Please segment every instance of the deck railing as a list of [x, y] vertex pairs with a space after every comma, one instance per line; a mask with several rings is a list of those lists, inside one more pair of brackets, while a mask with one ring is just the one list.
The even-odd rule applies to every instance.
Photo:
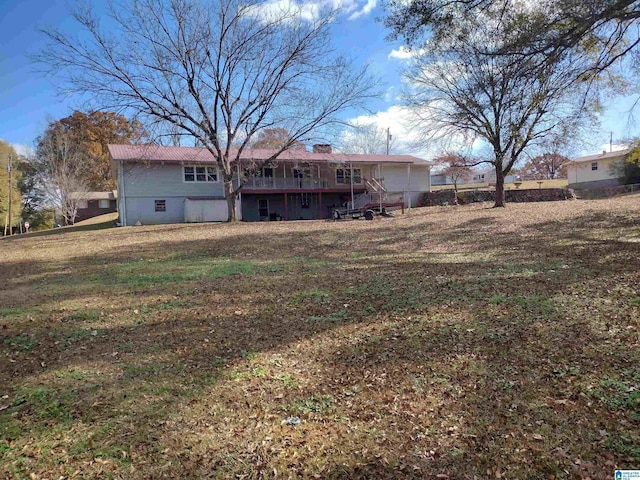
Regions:
[[301, 190], [318, 189], [323, 189], [328, 187], [328, 183], [327, 180], [318, 178], [285, 178], [263, 177], [250, 177], [245, 180], [243, 188], [248, 190], [255, 189], [261, 190], [264, 189], [297, 189]]

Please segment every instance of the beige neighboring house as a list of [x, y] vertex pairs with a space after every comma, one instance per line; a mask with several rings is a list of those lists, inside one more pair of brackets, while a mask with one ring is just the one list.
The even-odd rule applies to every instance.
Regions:
[[607, 187], [620, 185], [621, 181], [615, 174], [612, 167], [615, 163], [621, 161], [630, 153], [631, 149], [627, 149], [609, 152], [604, 151], [599, 154], [592, 155], [576, 158], [570, 162], [567, 169], [568, 175], [568, 187], [577, 189]]

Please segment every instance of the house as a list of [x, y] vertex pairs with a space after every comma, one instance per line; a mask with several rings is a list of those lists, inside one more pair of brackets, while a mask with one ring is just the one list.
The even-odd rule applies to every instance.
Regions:
[[79, 193], [75, 192], [71, 193], [71, 196], [78, 199], [77, 204], [77, 212], [75, 222], [85, 220], [97, 216], [118, 211], [117, 210], [117, 191], [96, 192], [85, 192]]
[[[243, 186], [237, 204], [237, 217], [246, 221], [313, 219], [330, 218], [332, 208], [353, 203], [379, 202], [389, 206], [415, 206], [421, 194], [430, 191], [430, 162], [408, 155], [362, 155], [334, 153], [330, 145], [315, 145], [313, 151], [301, 150], [289, 150], [281, 153], [275, 161], [265, 162], [275, 153], [270, 150], [244, 150], [236, 177], [242, 178]], [[109, 145], [112, 172], [118, 183], [118, 209], [122, 225], [173, 223], [196, 221], [225, 221], [228, 216], [222, 178], [212, 155], [205, 149], [192, 147]]]
[[568, 187], [576, 189], [594, 188], [614, 186], [621, 184], [617, 174], [613, 167], [614, 164], [625, 159], [627, 155], [631, 152], [630, 148], [621, 150], [609, 152], [604, 151], [598, 154], [580, 157], [575, 159], [570, 162], [567, 168], [568, 176]]

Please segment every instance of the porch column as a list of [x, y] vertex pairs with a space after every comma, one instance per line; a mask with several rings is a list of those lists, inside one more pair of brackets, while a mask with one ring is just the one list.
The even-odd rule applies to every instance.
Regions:
[[382, 182], [381, 165], [379, 162], [377, 165], [378, 177], [378, 179], [377, 179], [380, 186], [379, 189], [379, 203], [380, 213], [382, 213], [383, 205], [383, 199]]
[[350, 183], [351, 203], [351, 209], [354, 209], [354, 197], [353, 178], [353, 167], [351, 162], [350, 165]]
[[322, 219], [323, 217], [322, 199], [322, 192], [320, 192], [318, 193], [319, 199], [319, 218]]
[[288, 195], [285, 191], [284, 196], [284, 205], [285, 221], [287, 221], [289, 220], [288, 213]]

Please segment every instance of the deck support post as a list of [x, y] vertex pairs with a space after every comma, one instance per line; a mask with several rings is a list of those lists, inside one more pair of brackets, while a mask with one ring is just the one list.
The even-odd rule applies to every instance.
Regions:
[[319, 208], [318, 215], [319, 219], [322, 219], [323, 217], [322, 211], [323, 213], [322, 206], [322, 192], [318, 192], [318, 210]]
[[284, 196], [284, 205], [285, 221], [287, 221], [289, 220], [288, 211], [288, 195], [285, 191]]

